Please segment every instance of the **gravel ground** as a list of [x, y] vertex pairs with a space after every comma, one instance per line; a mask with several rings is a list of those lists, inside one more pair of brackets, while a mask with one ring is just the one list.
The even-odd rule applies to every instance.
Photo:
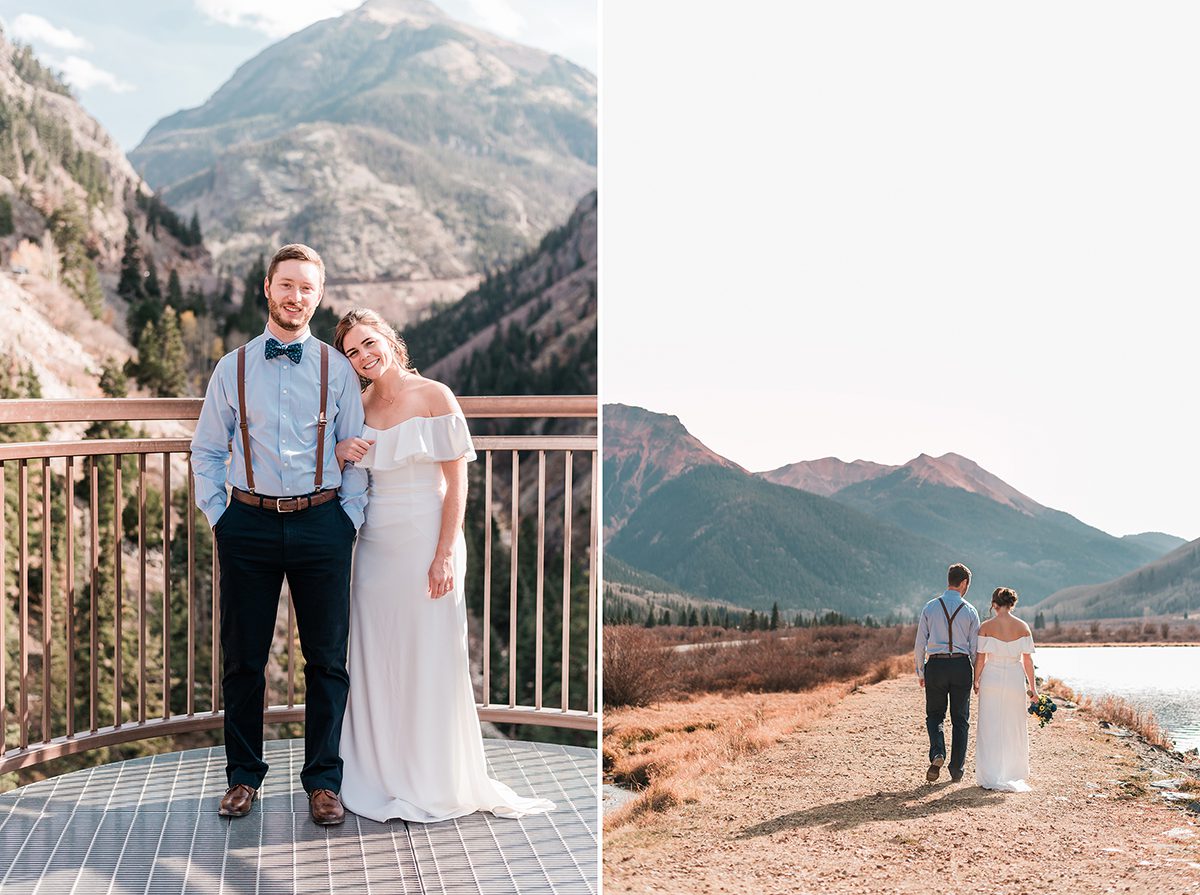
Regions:
[[716, 798], [675, 808], [640, 825], [628, 825], [607, 833], [604, 842], [604, 893], [642, 893], [934, 893], [1200, 893], [1200, 818], [1182, 807], [1168, 805], [1149, 783], [1161, 779], [1171, 764], [1138, 742], [1108, 734], [1093, 720], [1064, 707], [1044, 730], [1030, 720], [1031, 793], [996, 793], [974, 786], [973, 743], [962, 783], [951, 783], [945, 770], [936, 784], [925, 782], [927, 747], [922, 692], [910, 676], [859, 689], [844, 699], [831, 715], [722, 771], [715, 781]]

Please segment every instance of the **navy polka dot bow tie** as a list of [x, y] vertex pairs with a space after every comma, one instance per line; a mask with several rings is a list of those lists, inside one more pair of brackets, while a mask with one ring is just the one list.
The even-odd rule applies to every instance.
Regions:
[[295, 365], [301, 362], [303, 347], [303, 343], [298, 342], [290, 344], [285, 347], [280, 342], [273, 338], [269, 338], [266, 343], [265, 348], [265, 358], [269, 360], [281, 355], [286, 355]]

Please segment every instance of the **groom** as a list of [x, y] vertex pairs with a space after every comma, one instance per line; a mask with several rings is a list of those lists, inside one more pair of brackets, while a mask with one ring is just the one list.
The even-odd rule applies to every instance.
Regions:
[[[268, 768], [263, 759], [264, 671], [272, 642], [282, 584], [286, 576], [291, 592], [305, 665], [305, 760], [300, 775], [316, 824], [337, 824], [345, 819], [339, 796], [342, 774], [339, 741], [348, 694], [347, 652], [351, 550], [366, 505], [366, 472], [350, 465], [341, 471], [333, 450], [337, 441], [361, 434], [364, 418], [358, 380], [346, 358], [311, 336], [309, 323], [322, 297], [325, 275], [322, 258], [306, 245], [284, 245], [271, 259], [264, 285], [269, 317], [264, 333], [219, 360], [209, 383], [191, 446], [198, 505], [212, 526], [220, 563], [220, 622], [224, 670], [222, 685], [228, 789], [220, 803], [219, 815], [238, 818], [250, 812]], [[232, 487], [232, 500], [226, 507], [226, 483]]]
[[980, 623], [977, 611], [965, 598], [970, 585], [971, 572], [964, 564], [956, 563], [948, 568], [946, 591], [925, 606], [918, 623], [914, 652], [917, 678], [926, 695], [926, 723], [930, 744], [927, 780], [932, 782], [937, 780], [946, 757], [945, 739], [943, 729], [948, 701], [952, 725], [952, 745], [949, 766], [951, 780], [958, 783], [962, 778], [966, 755], [974, 664]]

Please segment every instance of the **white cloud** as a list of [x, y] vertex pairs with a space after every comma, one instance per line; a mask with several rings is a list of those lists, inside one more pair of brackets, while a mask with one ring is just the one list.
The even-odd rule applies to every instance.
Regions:
[[469, 0], [470, 6], [483, 28], [501, 36], [511, 39], [518, 39], [526, 30], [526, 22], [523, 16], [505, 0]]
[[64, 80], [77, 89], [81, 91], [97, 88], [108, 90], [114, 93], [124, 93], [136, 90], [135, 86], [122, 80], [112, 73], [96, 66], [91, 61], [72, 55], [60, 60], [47, 58], [47, 63], [62, 74]]
[[57, 27], [47, 20], [37, 15], [22, 13], [15, 18], [12, 24], [11, 33], [13, 37], [27, 43], [33, 43], [61, 50], [82, 50], [88, 47], [87, 41], [67, 29]]
[[273, 38], [280, 38], [296, 32], [319, 20], [337, 16], [362, 4], [361, 0], [193, 0], [197, 9], [216, 22], [236, 27], [246, 27], [260, 31]]

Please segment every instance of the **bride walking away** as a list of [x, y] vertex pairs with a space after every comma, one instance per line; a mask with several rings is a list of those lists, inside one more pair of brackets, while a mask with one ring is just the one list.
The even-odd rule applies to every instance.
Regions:
[[1013, 589], [1000, 587], [993, 592], [991, 604], [994, 616], [981, 625], [975, 666], [974, 687], [978, 697], [978, 726], [976, 748], [976, 776], [978, 785], [986, 789], [1025, 792], [1031, 789], [1026, 780], [1029, 774], [1027, 715], [1030, 701], [1038, 701], [1032, 655], [1034, 645], [1029, 626], [1011, 613], [1019, 597]]

